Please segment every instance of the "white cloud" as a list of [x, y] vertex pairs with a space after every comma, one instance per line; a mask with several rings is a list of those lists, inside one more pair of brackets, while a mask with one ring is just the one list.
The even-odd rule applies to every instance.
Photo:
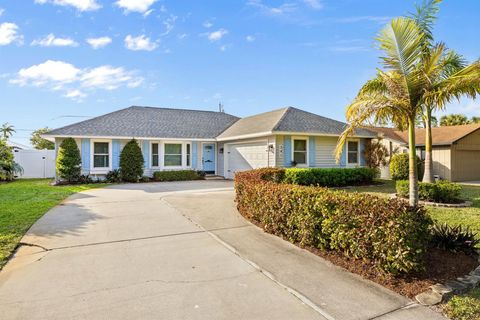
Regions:
[[32, 41], [31, 45], [34, 46], [50, 47], [55, 46], [60, 47], [64, 47], [68, 46], [73, 47], [79, 46], [77, 42], [70, 38], [57, 38], [53, 33], [49, 33], [45, 38], [39, 39]]
[[146, 35], [141, 35], [137, 37], [134, 37], [128, 34], [124, 40], [126, 48], [130, 50], [137, 51], [143, 50], [147, 51], [151, 51], [155, 50], [158, 46], [158, 44], [150, 40], [151, 39], [145, 36]]
[[304, 3], [309, 7], [315, 10], [319, 10], [323, 8], [323, 5], [320, 0], [303, 0]]
[[188, 38], [188, 34], [185, 33], [181, 33], [183, 34], [179, 34], [178, 37], [177, 35], [178, 39], [182, 40], [186, 38], [187, 36]]
[[11, 83], [23, 86], [28, 84], [36, 86], [43, 86], [47, 84], [54, 84], [55, 87], [76, 81], [77, 78], [81, 71], [73, 65], [62, 61], [47, 60], [43, 63], [26, 68], [22, 68], [17, 74], [17, 78], [10, 80]]
[[102, 48], [108, 45], [112, 42], [112, 39], [110, 37], [104, 36], [105, 37], [91, 38], [86, 39], [86, 41], [93, 49], [97, 49]]
[[80, 11], [93, 11], [98, 9], [102, 6], [98, 4], [96, 0], [35, 0], [35, 3], [41, 4], [50, 3], [61, 6], [71, 6], [75, 8]]
[[207, 28], [211, 28], [213, 26], [213, 22], [212, 24], [211, 22], [207, 20], [207, 22], [206, 20], [203, 24], [202, 23], [203, 27]]
[[275, 7], [271, 7], [266, 5], [260, 0], [248, 0], [246, 5], [256, 8], [262, 13], [268, 15], [279, 16], [291, 13], [297, 10], [297, 4], [293, 3], [285, 3], [279, 6]]
[[387, 23], [387, 22], [393, 18], [386, 16], [354, 16], [352, 17], [347, 17], [343, 18], [335, 19], [335, 22], [340, 23], [354, 23], [367, 21], [368, 22], [375, 22], [381, 24]]
[[4, 45], [8, 45], [14, 42], [18, 42], [16, 43], [21, 44], [23, 43], [23, 36], [18, 33], [18, 29], [19, 29], [17, 25], [13, 23], [6, 22], [1, 24], [0, 25], [0, 46]]
[[81, 91], [77, 89], [72, 89], [74, 90], [68, 90], [64, 95], [64, 97], [72, 99], [78, 101], [80, 101], [87, 96], [86, 94]]
[[123, 86], [132, 88], [137, 87], [142, 84], [143, 78], [136, 75], [134, 72], [126, 70], [122, 67], [114, 67], [107, 65], [91, 68], [86, 68], [82, 69], [63, 61], [58, 61], [48, 60], [43, 63], [26, 68], [24, 68], [17, 72], [16, 77], [10, 80], [10, 83], [21, 86], [25, 86], [29, 85], [39, 87], [44, 87], [53, 91], [58, 91], [62, 92], [64, 97], [70, 98], [74, 100], [80, 100], [87, 96], [83, 89], [93, 91], [98, 89], [109, 90], [113, 90]]
[[159, 0], [119, 0], [115, 2], [117, 6], [125, 10], [125, 12], [138, 12], [143, 14], [147, 12], [154, 3], [158, 1]]
[[165, 26], [165, 31], [159, 36], [165, 36], [169, 34], [174, 28], [175, 27], [175, 23], [178, 17], [174, 15], [170, 15], [168, 18], [163, 21], [163, 25]]
[[5, 9], [1, 8], [0, 9], [0, 16], [2, 16], [5, 11]]
[[119, 67], [115, 68], [109, 65], [105, 65], [89, 70], [85, 70], [83, 74], [80, 78], [81, 86], [88, 88], [99, 88], [107, 90], [113, 90], [118, 88], [123, 85], [130, 87], [138, 87], [142, 83], [143, 79], [139, 78], [135, 78], [131, 72], [127, 72], [123, 67]]
[[227, 33], [228, 35], [228, 30], [222, 29], [220, 29], [218, 30], [207, 34], [208, 39], [212, 42], [218, 41], [222, 39]]
[[254, 42], [256, 39], [256, 37], [252, 35], [247, 35], [249, 36], [245, 36], [247, 37], [245, 38], [247, 42]]

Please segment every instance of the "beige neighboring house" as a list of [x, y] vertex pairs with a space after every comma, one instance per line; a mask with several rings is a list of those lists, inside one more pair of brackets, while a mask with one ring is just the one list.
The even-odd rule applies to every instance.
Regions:
[[[432, 128], [432, 151], [434, 175], [438, 175], [440, 178], [452, 181], [469, 181], [480, 180], [480, 124], [471, 124], [468, 125], [437, 127]], [[400, 131], [393, 128], [370, 128], [368, 129], [377, 132], [382, 139], [382, 143], [386, 146], [389, 152], [390, 156], [394, 153], [408, 152], [408, 133], [405, 131]], [[416, 144], [417, 154], [423, 161], [425, 157], [425, 129], [416, 129]], [[390, 179], [389, 166], [381, 168], [381, 177], [385, 179]]]

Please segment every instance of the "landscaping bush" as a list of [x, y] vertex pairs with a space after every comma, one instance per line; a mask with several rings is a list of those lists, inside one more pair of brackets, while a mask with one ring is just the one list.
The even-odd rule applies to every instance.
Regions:
[[339, 251], [356, 258], [369, 259], [379, 268], [390, 273], [408, 272], [421, 269], [423, 254], [427, 247], [431, 220], [422, 207], [412, 208], [403, 200], [383, 198], [367, 194], [349, 193], [327, 189], [327, 188], [274, 183], [272, 177], [281, 176], [283, 170], [270, 168], [236, 173], [235, 180], [236, 199], [239, 211], [248, 219], [260, 224], [266, 231], [283, 237], [294, 243], [309, 247]]
[[16, 176], [16, 175], [23, 174], [23, 168], [19, 164], [14, 161], [14, 157], [13, 152], [11, 147], [7, 145], [7, 140], [0, 138], [0, 181], [4, 180], [9, 181], [13, 180]]
[[80, 151], [74, 139], [72, 138], [67, 138], [62, 141], [59, 148], [56, 163], [56, 169], [58, 174], [60, 178], [65, 180], [70, 183], [78, 181], [81, 174], [81, 160]]
[[283, 182], [288, 183], [309, 186], [339, 187], [343, 186], [367, 184], [372, 182], [376, 173], [374, 168], [332, 168], [328, 169], [322, 168], [289, 168], [285, 170]]
[[468, 228], [470, 227], [464, 227], [460, 225], [456, 226], [450, 226], [445, 223], [441, 224], [435, 223], [433, 226], [431, 231], [432, 235], [431, 242], [433, 246], [441, 249], [453, 251], [462, 251], [467, 253], [471, 253], [475, 252], [475, 246], [480, 242], [476, 238], [476, 234]]
[[[440, 203], [458, 203], [460, 200], [460, 194], [462, 187], [458, 184], [447, 181], [439, 181], [435, 183], [426, 183], [420, 182], [418, 183], [419, 195], [420, 200], [437, 202]], [[397, 195], [401, 197], [408, 197], [409, 193], [409, 181], [405, 180], [396, 181], [396, 187]]]
[[158, 171], [154, 172], [153, 177], [154, 181], [179, 181], [198, 180], [203, 179], [203, 177], [199, 172], [192, 170], [175, 170], [173, 171]]
[[[392, 156], [390, 163], [390, 173], [392, 180], [409, 180], [409, 153], [400, 153]], [[417, 177], [423, 177], [423, 165], [421, 160], [417, 155], [416, 159], [417, 165]]]
[[108, 172], [105, 177], [106, 181], [112, 183], [117, 183], [122, 181], [121, 173], [119, 169], [115, 169]]
[[136, 140], [132, 139], [126, 144], [121, 153], [120, 158], [120, 171], [122, 180], [128, 182], [138, 182], [143, 175], [144, 160], [141, 149]]

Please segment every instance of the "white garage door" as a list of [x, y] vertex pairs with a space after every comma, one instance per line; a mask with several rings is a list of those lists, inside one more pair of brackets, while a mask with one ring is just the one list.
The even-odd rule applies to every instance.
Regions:
[[[235, 173], [236, 172], [259, 168], [267, 167], [269, 158], [268, 147], [267, 141], [257, 141], [257, 142], [227, 145], [226, 152], [227, 150], [226, 159], [226, 177], [232, 179]], [[274, 155], [270, 154], [271, 158]]]

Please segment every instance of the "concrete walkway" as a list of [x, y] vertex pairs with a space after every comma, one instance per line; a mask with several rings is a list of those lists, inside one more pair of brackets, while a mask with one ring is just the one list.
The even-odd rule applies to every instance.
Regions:
[[0, 310], [2, 319], [292, 319], [400, 319], [444, 319], [440, 315], [373, 283], [364, 280], [278, 238], [264, 233], [243, 219], [234, 208], [232, 182], [222, 181], [189, 182], [122, 185], [92, 190], [75, 195], [49, 212], [32, 227], [22, 240], [24, 244], [0, 274]]

